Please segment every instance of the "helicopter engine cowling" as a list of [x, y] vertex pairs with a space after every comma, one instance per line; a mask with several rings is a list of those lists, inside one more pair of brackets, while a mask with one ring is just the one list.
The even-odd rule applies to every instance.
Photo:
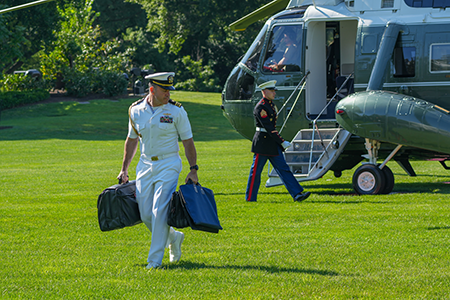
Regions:
[[384, 91], [365, 91], [350, 95], [338, 102], [335, 110], [337, 122], [348, 131], [355, 135], [379, 141], [408, 146], [450, 154], [450, 111], [427, 101], [405, 95]]

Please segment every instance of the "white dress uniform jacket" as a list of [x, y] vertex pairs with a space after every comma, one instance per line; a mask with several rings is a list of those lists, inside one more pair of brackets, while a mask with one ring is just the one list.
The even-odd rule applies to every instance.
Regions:
[[[140, 159], [136, 169], [136, 196], [142, 220], [152, 233], [150, 249], [147, 262], [161, 264], [165, 249], [175, 238], [175, 231], [167, 225], [167, 217], [169, 202], [172, 194], [176, 189], [181, 168], [181, 159], [178, 153], [179, 151], [178, 137], [185, 140], [193, 137], [189, 120], [186, 111], [182, 108], [170, 103], [156, 107], [149, 106], [146, 97], [143, 101], [131, 107], [128, 137], [133, 138], [140, 138]], [[132, 121], [139, 135], [134, 130], [131, 123]]]

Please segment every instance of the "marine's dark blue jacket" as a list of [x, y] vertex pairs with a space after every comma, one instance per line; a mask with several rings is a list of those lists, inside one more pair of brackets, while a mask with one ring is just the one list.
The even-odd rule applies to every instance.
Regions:
[[267, 132], [257, 131], [255, 133], [252, 144], [252, 152], [264, 155], [274, 156], [278, 155], [278, 150], [281, 145], [284, 141], [276, 129], [277, 113], [276, 108], [273, 101], [263, 98], [258, 103], [255, 107], [253, 112], [255, 119], [256, 123], [256, 127], [264, 128]]

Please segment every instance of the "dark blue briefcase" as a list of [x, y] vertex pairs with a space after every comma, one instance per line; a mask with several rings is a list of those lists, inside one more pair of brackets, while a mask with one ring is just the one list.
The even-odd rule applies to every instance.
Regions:
[[181, 200], [184, 205], [189, 216], [188, 218], [189, 225], [192, 229], [205, 231], [214, 233], [218, 233], [219, 230], [223, 229], [220, 224], [218, 217], [216, 204], [213, 191], [198, 184], [192, 184], [188, 183], [179, 187], [179, 192]]

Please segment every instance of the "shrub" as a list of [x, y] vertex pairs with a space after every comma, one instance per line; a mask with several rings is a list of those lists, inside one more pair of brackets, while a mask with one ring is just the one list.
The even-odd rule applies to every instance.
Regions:
[[102, 75], [103, 89], [103, 93], [104, 93], [109, 96], [115, 96], [123, 94], [125, 92], [128, 85], [128, 80], [121, 74], [111, 71], [105, 71]]
[[38, 78], [30, 76], [23, 74], [4, 74], [2, 79], [0, 80], [1, 92], [14, 91], [32, 91], [36, 89], [43, 89], [50, 90], [52, 84], [50, 79], [46, 77]]
[[78, 97], [84, 97], [93, 92], [94, 82], [94, 75], [91, 74], [91, 72], [87, 72], [87, 73], [79, 71], [75, 69], [70, 69], [68, 68], [65, 73], [63, 81], [68, 95]]
[[94, 68], [95, 69], [90, 69], [86, 72], [82, 72], [75, 69], [68, 69], [65, 74], [64, 81], [68, 95], [79, 97], [84, 97], [92, 93], [103, 93], [109, 96], [115, 96], [123, 94], [127, 87], [128, 83], [127, 79], [125, 79], [123, 75], [115, 71], [107, 71]]
[[49, 98], [49, 91], [45, 89], [36, 89], [31, 91], [14, 91], [0, 92], [0, 110], [8, 109], [27, 104], [30, 104], [42, 101]]

